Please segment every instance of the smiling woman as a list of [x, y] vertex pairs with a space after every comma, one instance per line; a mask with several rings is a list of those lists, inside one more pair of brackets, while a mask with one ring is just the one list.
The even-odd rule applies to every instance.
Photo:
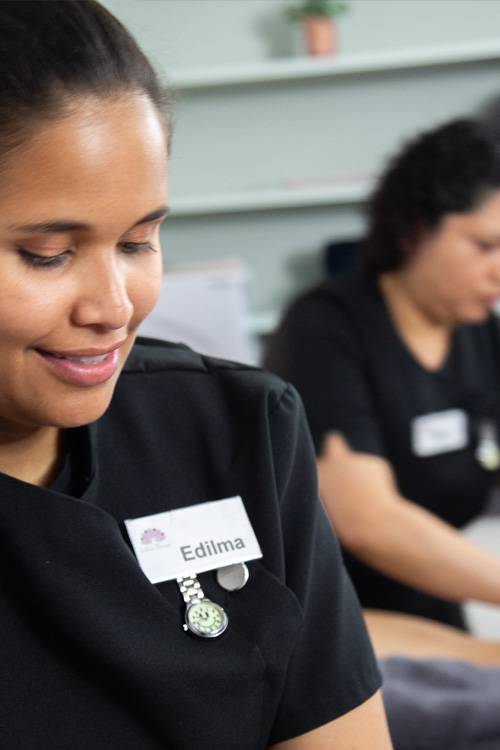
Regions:
[[[296, 391], [272, 375], [247, 366], [203, 357], [181, 345], [135, 338], [138, 326], [156, 303], [161, 279], [160, 224], [167, 212], [168, 101], [149, 63], [122, 25], [94, 0], [6, 1], [0, 3], [0, 520], [0, 635], [2, 746], [54, 750], [191, 748], [202, 739], [205, 749], [264, 750], [268, 747], [388, 750], [390, 741], [380, 698], [380, 680], [359, 607], [318, 499], [314, 455]], [[201, 506], [213, 528], [207, 539], [222, 539], [217, 557], [224, 556], [224, 568], [209, 570], [214, 551], [200, 533]], [[205, 554], [182, 555], [173, 541], [173, 514], [183, 519], [186, 540], [180, 550], [204, 548]], [[138, 526], [143, 551], [134, 555], [126, 530]], [[239, 530], [242, 525], [256, 537], [249, 560]], [[155, 560], [155, 582], [150, 581], [141, 554]], [[239, 517], [223, 515], [229, 498], [239, 506]]]
[[[161, 277], [161, 257], [158, 235], [159, 222], [165, 216], [167, 199], [166, 148], [164, 130], [155, 107], [145, 95], [130, 93], [104, 102], [94, 94], [73, 99], [71, 113], [38, 131], [8, 158], [0, 199], [0, 258], [1, 376], [0, 413], [6, 428], [33, 434], [33, 429], [44, 427], [47, 436], [61, 427], [70, 427], [92, 421], [107, 408], [117, 380], [132, 346], [137, 327], [153, 307], [159, 292]], [[53, 451], [58, 443], [52, 439]]]

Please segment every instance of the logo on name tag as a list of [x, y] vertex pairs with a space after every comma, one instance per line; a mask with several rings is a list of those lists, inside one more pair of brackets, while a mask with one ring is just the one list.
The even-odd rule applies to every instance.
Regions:
[[171, 544], [167, 539], [166, 532], [160, 528], [152, 527], [154, 528], [148, 528], [143, 531], [139, 538], [141, 546], [141, 552], [145, 554], [153, 552], [153, 551], [171, 546]]
[[142, 544], [146, 545], [163, 542], [166, 538], [165, 533], [159, 529], [154, 528], [152, 529], [148, 529], [144, 531], [140, 538]]

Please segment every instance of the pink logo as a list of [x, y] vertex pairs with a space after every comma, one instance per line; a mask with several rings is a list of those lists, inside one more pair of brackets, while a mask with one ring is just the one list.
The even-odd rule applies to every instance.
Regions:
[[154, 542], [161, 542], [165, 540], [165, 534], [161, 530], [154, 528], [145, 530], [141, 536], [141, 542], [144, 544], [151, 544]]

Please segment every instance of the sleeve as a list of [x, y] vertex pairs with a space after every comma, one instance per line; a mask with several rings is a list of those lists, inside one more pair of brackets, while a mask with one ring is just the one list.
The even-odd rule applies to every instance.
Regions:
[[303, 401], [316, 451], [320, 455], [325, 436], [330, 432], [339, 431], [355, 451], [386, 456], [379, 416], [376, 411], [373, 389], [374, 385], [361, 337], [347, 311], [327, 298], [309, 297], [298, 301], [291, 309], [270, 343], [265, 362], [266, 367], [294, 385], [299, 392]]
[[271, 415], [271, 434], [282, 527], [285, 584], [294, 594], [302, 611], [303, 623], [290, 661], [272, 736], [273, 743], [297, 736], [332, 721], [366, 701], [380, 686], [380, 676], [366, 630], [359, 603], [343, 564], [337, 542], [318, 499], [314, 451], [300, 400], [294, 389], [289, 386]]

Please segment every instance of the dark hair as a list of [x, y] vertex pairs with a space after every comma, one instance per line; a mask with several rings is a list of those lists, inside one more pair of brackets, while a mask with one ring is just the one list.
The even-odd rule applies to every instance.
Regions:
[[423, 134], [407, 144], [399, 154], [392, 160], [379, 182], [368, 207], [368, 234], [360, 249], [360, 259], [365, 268], [375, 274], [400, 268], [416, 245], [423, 232], [436, 230], [445, 214], [469, 212], [477, 208], [492, 190], [500, 189], [500, 151], [497, 141], [486, 126], [475, 120], [459, 119]]
[[114, 16], [95, 0], [0, 0], [0, 156], [27, 140], [36, 124], [63, 116], [73, 95], [95, 94], [101, 96], [114, 96], [127, 92], [141, 92], [147, 95], [156, 107], [169, 132], [170, 98], [151, 65], [130, 34]]

